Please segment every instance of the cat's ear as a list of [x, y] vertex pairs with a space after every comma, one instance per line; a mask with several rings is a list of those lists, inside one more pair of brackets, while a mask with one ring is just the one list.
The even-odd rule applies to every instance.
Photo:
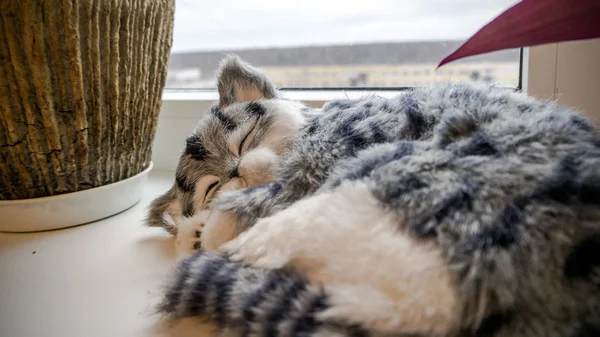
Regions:
[[146, 225], [153, 227], [162, 227], [173, 235], [177, 235], [177, 228], [172, 221], [167, 221], [169, 218], [181, 216], [181, 206], [177, 196], [177, 187], [175, 184], [170, 190], [152, 201], [148, 208], [148, 212], [145, 221]]
[[224, 107], [237, 102], [250, 101], [261, 99], [272, 99], [278, 97], [278, 93], [276, 87], [264, 73], [235, 55], [229, 55], [223, 59], [220, 65], [217, 76], [217, 85], [219, 96], [219, 107]]

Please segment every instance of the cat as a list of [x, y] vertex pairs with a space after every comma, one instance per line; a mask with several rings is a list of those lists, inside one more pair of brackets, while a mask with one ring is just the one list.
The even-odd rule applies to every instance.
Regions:
[[283, 98], [264, 73], [234, 55], [223, 60], [218, 75], [219, 102], [201, 121], [189, 139], [179, 162], [174, 186], [150, 205], [148, 225], [166, 227], [187, 250], [170, 282], [161, 311], [171, 318], [200, 317], [220, 331], [236, 336], [520, 336], [580, 337], [600, 335], [600, 139], [595, 125], [576, 111], [509, 90], [473, 84], [442, 84], [414, 89], [390, 99], [370, 95], [356, 100], [333, 100], [318, 110]]

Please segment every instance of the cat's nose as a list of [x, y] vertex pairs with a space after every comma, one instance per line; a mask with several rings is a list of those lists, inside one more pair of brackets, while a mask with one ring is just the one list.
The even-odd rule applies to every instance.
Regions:
[[239, 172], [238, 167], [235, 167], [233, 171], [231, 172], [230, 173], [229, 178], [231, 179], [235, 178], [240, 177], [240, 176]]

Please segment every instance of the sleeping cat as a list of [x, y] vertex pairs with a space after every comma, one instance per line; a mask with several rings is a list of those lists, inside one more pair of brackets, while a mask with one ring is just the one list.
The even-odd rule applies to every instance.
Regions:
[[575, 111], [505, 90], [467, 84], [445, 84], [415, 89], [391, 99], [371, 96], [355, 100], [332, 100], [319, 111], [282, 98], [265, 74], [236, 57], [225, 58], [218, 74], [219, 103], [201, 121], [187, 143], [178, 166], [175, 185], [151, 205], [148, 224], [163, 227], [178, 237], [178, 246], [196, 252], [181, 261], [160, 309], [172, 318], [199, 317], [215, 326], [216, 331], [238, 336], [533, 336], [579, 337], [600, 335], [600, 139], [594, 125]]

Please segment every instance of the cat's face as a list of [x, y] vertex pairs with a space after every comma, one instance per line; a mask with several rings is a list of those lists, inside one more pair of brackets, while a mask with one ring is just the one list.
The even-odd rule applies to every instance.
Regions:
[[233, 190], [268, 183], [274, 181], [273, 171], [280, 157], [288, 148], [303, 124], [304, 120], [299, 112], [301, 107], [294, 102], [276, 99], [237, 103], [224, 108], [214, 107], [200, 122], [193, 134], [188, 138], [176, 172], [176, 186], [178, 190], [182, 215], [189, 216], [206, 207], [219, 191]]
[[[165, 212], [174, 217], [191, 216], [195, 213], [206, 208], [219, 192], [263, 184], [274, 181], [274, 169], [280, 157], [289, 147], [304, 124], [304, 113], [308, 108], [297, 102], [280, 99], [274, 86], [261, 72], [236, 57], [227, 57], [222, 64], [218, 76], [219, 104], [215, 106], [202, 118], [191, 136], [187, 138], [184, 152], [181, 156], [176, 172], [176, 180], [174, 186], [151, 204], [147, 222], [153, 226], [165, 226], [163, 218]], [[170, 232], [177, 229], [166, 227]]]

